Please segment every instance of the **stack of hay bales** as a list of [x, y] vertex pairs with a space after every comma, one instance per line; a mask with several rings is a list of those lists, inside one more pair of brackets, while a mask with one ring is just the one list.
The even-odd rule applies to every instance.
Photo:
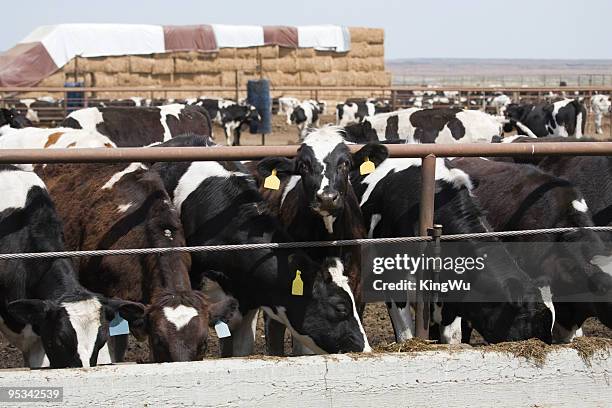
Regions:
[[[39, 86], [62, 86], [65, 81], [79, 80], [84, 81], [86, 86], [101, 87], [201, 87], [236, 87], [236, 75], [240, 89], [244, 89], [248, 80], [259, 78], [260, 74], [271, 81], [272, 86], [335, 87], [379, 87], [390, 86], [391, 74], [384, 69], [384, 30], [371, 28], [350, 28], [351, 38], [351, 50], [345, 54], [326, 51], [317, 51], [311, 48], [288, 49], [277, 46], [268, 46], [248, 48], [224, 48], [215, 53], [179, 52], [141, 56], [122, 56], [87, 58], [77, 57], [59, 71], [41, 82]], [[193, 97], [194, 92], [154, 92], [149, 96], [174, 98]], [[131, 95], [100, 92], [96, 96], [102, 98], [126, 97]], [[345, 91], [338, 91], [338, 99], [350, 96], [360, 96], [358, 91], [350, 95]], [[233, 91], [224, 96], [219, 92], [214, 93], [218, 96], [233, 97]], [[337, 92], [326, 92], [331, 96]]]

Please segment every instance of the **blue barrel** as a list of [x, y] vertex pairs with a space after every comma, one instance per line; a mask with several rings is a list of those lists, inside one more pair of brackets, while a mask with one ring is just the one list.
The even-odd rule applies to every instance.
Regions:
[[250, 134], [267, 134], [271, 133], [272, 127], [271, 118], [272, 120], [272, 101], [270, 93], [270, 84], [268, 79], [261, 79], [259, 80], [249, 80], [247, 84], [247, 101], [257, 109], [261, 118], [261, 122], [251, 121], [250, 128]]
[[[68, 113], [80, 109], [84, 107], [85, 94], [83, 91], [79, 91], [75, 90], [66, 92], [66, 105]], [[83, 82], [65, 82], [64, 87], [69, 88], [81, 88], [84, 86]]]

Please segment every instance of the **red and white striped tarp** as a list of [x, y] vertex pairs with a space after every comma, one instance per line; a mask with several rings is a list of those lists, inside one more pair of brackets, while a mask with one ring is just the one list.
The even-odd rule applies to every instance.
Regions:
[[114, 24], [59, 24], [61, 25], [42, 26], [36, 29], [14, 47], [0, 55], [0, 86], [32, 86], [65, 65], [75, 56], [90, 57], [131, 55], [141, 55], [182, 51], [214, 52], [221, 48], [238, 48], [271, 45], [295, 48], [312, 48], [336, 52], [346, 52], [350, 50], [350, 33], [346, 27], [331, 25], [305, 26], [292, 27], [288, 26], [259, 26], [207, 25], [177, 26]]

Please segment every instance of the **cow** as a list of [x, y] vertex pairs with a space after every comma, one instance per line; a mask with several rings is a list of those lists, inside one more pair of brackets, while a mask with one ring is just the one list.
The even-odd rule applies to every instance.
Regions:
[[495, 110], [497, 115], [505, 116], [504, 115], [508, 105], [512, 102], [512, 99], [508, 96], [502, 93], [498, 93], [490, 100], [490, 104]]
[[300, 103], [299, 99], [292, 97], [279, 97], [278, 100], [278, 106], [279, 106], [277, 114], [280, 115], [285, 115], [288, 119], [291, 114], [294, 108], [296, 108]]
[[0, 132], [3, 133], [8, 130], [13, 129], [19, 129], [33, 126], [32, 122], [29, 120], [15, 109], [0, 108]]
[[347, 102], [343, 104], [338, 104], [336, 107], [336, 125], [341, 126], [346, 126], [355, 123], [361, 123], [364, 119], [366, 117], [375, 115], [376, 111], [376, 106], [375, 102], [362, 101], [358, 102]]
[[203, 108], [196, 106], [187, 106], [179, 104], [173, 104], [156, 107], [123, 107], [89, 108], [81, 109], [70, 113], [63, 122], [61, 126], [76, 129], [94, 130], [107, 137], [118, 147], [141, 147], [168, 140], [177, 135], [185, 133], [211, 134], [212, 127], [210, 118]]
[[[218, 99], [197, 99], [192, 105], [200, 106], [207, 110], [214, 122], [223, 127], [226, 139], [226, 145], [230, 146], [235, 145], [240, 145], [241, 128], [246, 124], [250, 125], [253, 121], [258, 122], [262, 120], [256, 108], [249, 104], [239, 104], [233, 101]], [[199, 133], [195, 132], [195, 134], [205, 134]]]
[[[537, 165], [542, 170], [558, 177], [566, 179], [579, 189], [584, 196], [592, 215], [593, 221], [597, 226], [612, 226], [612, 182], [609, 177], [612, 172], [612, 157], [608, 156], [541, 156], [543, 157], [499, 158], [495, 160]], [[564, 142], [594, 142], [596, 139], [566, 137], [550, 137], [535, 139], [517, 136], [503, 138], [503, 143], [531, 143]]]
[[[242, 321], [231, 327], [232, 342], [223, 341], [223, 355], [247, 355], [253, 351], [255, 321], [258, 309], [262, 308], [267, 316], [286, 326], [294, 337], [309, 349], [318, 353], [359, 352], [371, 350], [356, 311], [354, 297], [344, 273], [344, 266], [339, 258], [329, 257], [318, 263], [300, 250], [251, 249], [245, 252], [197, 252], [192, 255], [191, 279], [195, 288], [203, 287], [203, 291], [212, 299], [219, 300], [229, 295], [238, 300]], [[167, 190], [181, 217], [188, 246], [282, 242], [292, 240], [259, 192], [255, 180], [240, 162], [204, 162], [158, 163], [152, 167], [161, 175]], [[188, 136], [168, 141], [161, 146], [212, 146], [210, 138]], [[303, 282], [303, 295], [292, 295], [292, 282], [300, 275]]]
[[51, 97], [41, 97], [36, 99], [31, 98], [23, 99], [19, 100], [15, 105], [14, 103], [14, 108], [22, 111], [25, 110], [25, 117], [31, 122], [36, 123], [40, 123], [40, 112], [48, 111], [53, 109], [57, 110], [62, 108], [63, 101], [55, 99]]
[[505, 114], [508, 121], [504, 126], [504, 132], [510, 132], [516, 129], [518, 134], [538, 137], [555, 136], [565, 137], [572, 136], [579, 138], [583, 136], [586, 123], [586, 109], [582, 103], [575, 99], [566, 99], [552, 103], [545, 103], [536, 105], [528, 104], [508, 104]]
[[361, 143], [376, 141], [391, 142], [405, 141], [407, 143], [490, 143], [495, 136], [500, 136], [502, 131], [502, 124], [498, 118], [480, 111], [442, 108], [438, 109], [428, 109], [411, 108], [365, 118], [361, 123], [345, 126], [345, 137], [348, 142]]
[[[67, 246], [73, 250], [182, 247], [186, 244], [180, 220], [157, 173], [151, 172], [141, 163], [128, 164], [51, 165], [36, 169], [45, 182], [63, 220]], [[112, 297], [116, 297], [144, 304], [141, 318], [130, 325], [131, 332], [140, 340], [148, 339], [152, 362], [163, 362], [202, 360], [207, 347], [208, 327], [219, 320], [229, 320], [235, 306], [231, 301], [209, 306], [201, 292], [192, 290], [189, 277], [190, 259], [189, 254], [172, 252], [168, 253], [136, 255], [132, 257], [81, 257], [76, 263], [81, 283], [90, 290]], [[123, 361], [127, 345], [127, 335], [111, 337], [109, 347], [113, 363]]]
[[[500, 243], [493, 238], [491, 242], [482, 243], [472, 240], [466, 242], [462, 252], [453, 254], [454, 256], [478, 258], [487, 254], [488, 258], [485, 271], [464, 276], [472, 282], [472, 290], [464, 294], [458, 303], [435, 304], [432, 321], [440, 325], [440, 340], [445, 343], [469, 342], [470, 327], [475, 328], [488, 343], [528, 339], [534, 336], [550, 344], [551, 338], [552, 313], [545, 305], [537, 288]], [[387, 159], [370, 153], [367, 158], [377, 166], [371, 174], [362, 175], [357, 171], [351, 171], [351, 183], [359, 200], [369, 237], [374, 238], [415, 236], [419, 234], [418, 226], [421, 183], [421, 159]], [[442, 159], [436, 159], [435, 206], [434, 223], [443, 225], [444, 234], [477, 233], [486, 232], [490, 230], [480, 208], [470, 194], [471, 182], [468, 176], [462, 171], [455, 169]], [[397, 300], [387, 303], [397, 341], [407, 340], [414, 335], [414, 326], [407, 303]], [[491, 301], [478, 301], [477, 293], [486, 293]], [[366, 158], [359, 154], [355, 159], [358, 164]], [[465, 330], [460, 331], [463, 323]]]
[[[79, 283], [71, 260], [67, 258], [42, 258], [33, 260], [17, 259], [0, 260], [0, 329], [7, 339], [23, 353], [24, 361], [27, 366], [34, 368], [50, 366], [54, 368], [73, 367], [88, 367], [111, 362], [106, 342], [109, 336], [109, 322], [118, 314], [131, 323], [142, 318], [142, 305], [117, 299], [111, 299], [89, 291]], [[24, 171], [10, 165], [0, 165], [0, 253], [19, 253], [65, 251], [62, 233], [62, 225], [54, 206], [43, 182], [35, 173]]]
[[[553, 342], [570, 342], [587, 317], [596, 316], [605, 324], [612, 328], [612, 298], [612, 278], [591, 262], [595, 257], [609, 255], [604, 244], [596, 233], [588, 230], [575, 232], [518, 237], [521, 242], [532, 242], [536, 244], [508, 246], [522, 268], [530, 274], [531, 278], [541, 283], [542, 288], [552, 295], [555, 323], [553, 333]], [[594, 226], [589, 208], [582, 193], [569, 181], [543, 172], [535, 167], [512, 163], [492, 161], [480, 158], [458, 158], [451, 161], [452, 165], [466, 172], [474, 182], [475, 187], [472, 191], [486, 212], [488, 221], [496, 231], [501, 231]], [[599, 295], [609, 293], [607, 301], [573, 303], [562, 299], [570, 294]], [[515, 241], [516, 237], [505, 239]]]
[[597, 134], [603, 134], [602, 123], [603, 115], [610, 112], [611, 106], [612, 106], [609, 95], [597, 94], [599, 95], [593, 95], [590, 100], [591, 104], [591, 108], [594, 115], [595, 126]]
[[[365, 238], [366, 234], [358, 203], [348, 178], [349, 172], [355, 163], [353, 157], [343, 140], [340, 128], [329, 126], [310, 133], [304, 140], [295, 159], [272, 157], [261, 160], [256, 167], [261, 191], [271, 207], [294, 238], [299, 241], [335, 240]], [[316, 259], [322, 259], [327, 256], [341, 256], [344, 262], [346, 274], [357, 301], [359, 314], [363, 312], [364, 305], [360, 298], [361, 293], [360, 284], [361, 255], [358, 246], [348, 248], [322, 248], [307, 250]], [[263, 187], [264, 179], [270, 175], [273, 169], [281, 180], [281, 188], [275, 191]], [[386, 147], [377, 143], [364, 146], [360, 152], [378, 151], [381, 156], [387, 153]], [[270, 345], [276, 350], [275, 354], [280, 352], [278, 345]]]
[[304, 101], [294, 108], [286, 120], [288, 125], [294, 124], [297, 125], [299, 140], [303, 140], [306, 136], [310, 128], [315, 127], [319, 128], [319, 122], [322, 111], [320, 105], [314, 101]]

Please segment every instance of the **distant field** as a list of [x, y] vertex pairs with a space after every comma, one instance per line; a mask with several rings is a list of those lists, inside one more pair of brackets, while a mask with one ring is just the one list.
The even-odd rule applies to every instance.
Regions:
[[393, 75], [393, 85], [429, 85], [502, 86], [558, 86], [562, 80], [571, 86], [612, 86], [612, 60], [543, 60], [471, 59], [400, 59], [386, 61], [386, 67]]

